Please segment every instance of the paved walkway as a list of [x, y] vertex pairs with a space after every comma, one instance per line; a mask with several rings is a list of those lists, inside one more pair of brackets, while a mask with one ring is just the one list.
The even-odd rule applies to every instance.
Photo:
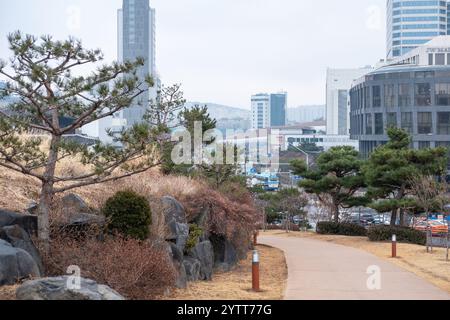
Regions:
[[[288, 282], [285, 299], [290, 300], [414, 300], [450, 300], [450, 295], [417, 276], [375, 256], [358, 249], [310, 239], [277, 237], [260, 235], [258, 242], [281, 249], [285, 252], [288, 268]], [[370, 276], [367, 272], [370, 266], [379, 267], [381, 290], [370, 290], [367, 284]], [[371, 285], [377, 282], [370, 281]]]

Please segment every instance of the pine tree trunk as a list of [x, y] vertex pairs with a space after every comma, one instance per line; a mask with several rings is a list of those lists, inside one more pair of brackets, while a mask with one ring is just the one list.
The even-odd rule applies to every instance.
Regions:
[[405, 213], [403, 209], [400, 209], [400, 226], [405, 226]]
[[334, 221], [335, 223], [339, 223], [339, 205], [335, 205], [334, 208]]
[[391, 226], [395, 226], [396, 225], [397, 215], [397, 209], [393, 209], [391, 212], [391, 219], [390, 224]]
[[49, 249], [50, 233], [50, 228], [49, 217], [52, 205], [53, 198], [54, 194], [54, 177], [58, 153], [59, 144], [61, 140], [61, 136], [53, 136], [51, 141], [48, 161], [47, 164], [44, 175], [44, 179], [42, 186], [39, 205], [38, 214], [38, 237], [46, 251], [50, 250]]

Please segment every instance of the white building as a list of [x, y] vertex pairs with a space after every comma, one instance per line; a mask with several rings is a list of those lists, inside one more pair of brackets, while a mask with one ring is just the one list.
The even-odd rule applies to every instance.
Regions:
[[427, 1], [415, 0], [405, 1], [387, 0], [387, 44], [387, 58], [390, 59], [404, 55], [415, 48], [426, 43], [435, 37], [447, 34], [447, 1]]
[[334, 135], [312, 134], [302, 134], [301, 132], [286, 133], [283, 135], [284, 143], [282, 150], [283, 151], [287, 150], [291, 145], [297, 147], [298, 147], [305, 143], [314, 143], [318, 147], [322, 147], [326, 152], [333, 147], [342, 146], [349, 146], [353, 147], [357, 150], [359, 150], [359, 140], [351, 140], [348, 135]]
[[270, 128], [270, 94], [257, 94], [252, 96], [251, 100], [252, 120], [252, 128], [257, 129]]
[[398, 57], [389, 61], [388, 65], [397, 65], [401, 64], [424, 66], [436, 65], [439, 66], [450, 66], [450, 36], [440, 36], [435, 38], [434, 38], [425, 44], [418, 47], [410, 51], [406, 54], [400, 57]]
[[287, 122], [287, 92], [280, 92], [276, 93], [268, 94], [264, 93], [253, 95], [251, 99], [252, 121], [252, 129], [260, 129], [273, 127], [278, 126], [285, 126]]
[[293, 108], [287, 108], [287, 120], [288, 124], [292, 124], [310, 122], [318, 120], [324, 120], [326, 117], [326, 109], [324, 105], [314, 105], [310, 106], [301, 106]]
[[329, 135], [349, 135], [350, 126], [349, 111], [349, 91], [354, 81], [373, 70], [372, 66], [356, 69], [334, 69], [328, 68], [327, 71], [326, 96], [326, 111], [327, 133]]

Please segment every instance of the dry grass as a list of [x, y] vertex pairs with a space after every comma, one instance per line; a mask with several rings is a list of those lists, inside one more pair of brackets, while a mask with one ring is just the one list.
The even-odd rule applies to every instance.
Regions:
[[251, 291], [252, 283], [251, 264], [251, 255], [237, 265], [231, 272], [214, 274], [212, 282], [202, 282], [190, 283], [187, 290], [176, 290], [170, 295], [161, 299], [180, 300], [279, 300], [283, 299], [287, 278], [287, 268], [283, 251], [262, 245], [258, 247], [263, 263], [260, 267], [260, 275], [261, 273], [260, 285], [262, 292], [258, 293]]
[[317, 240], [324, 241], [356, 248], [363, 250], [397, 265], [411, 272], [435, 285], [440, 288], [450, 293], [450, 262], [446, 262], [446, 250], [441, 248], [435, 248], [433, 253], [426, 253], [426, 247], [418, 245], [399, 243], [397, 247], [398, 259], [391, 259], [391, 243], [381, 242], [371, 242], [365, 237], [352, 237], [332, 235], [321, 235], [311, 232], [292, 232], [288, 234], [282, 231], [269, 231], [264, 234], [270, 235], [274, 235], [286, 237], [294, 237], [309, 238]]
[[15, 292], [18, 286], [17, 285], [15, 286], [0, 286], [0, 301], [5, 300], [16, 300]]

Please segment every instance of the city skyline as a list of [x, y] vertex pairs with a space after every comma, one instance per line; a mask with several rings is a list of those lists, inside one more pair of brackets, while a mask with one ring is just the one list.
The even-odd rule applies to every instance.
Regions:
[[[174, 0], [169, 3], [159, 0], [152, 0], [149, 4], [156, 9], [157, 19], [157, 65], [163, 84], [182, 83], [187, 100], [208, 101], [250, 109], [250, 93], [288, 91], [290, 96], [289, 107], [312, 104], [325, 104], [326, 67], [360, 67], [371, 64], [384, 57], [385, 29], [385, 0], [351, 0], [345, 7], [331, 0], [318, 4], [314, 1], [276, 1], [272, 0], [256, 1], [225, 1], [215, 1], [214, 5], [205, 0], [179, 1]], [[44, 0], [37, 3], [26, 2], [29, 10], [23, 11], [24, 0], [1, 4], [4, 9], [0, 15], [0, 57], [5, 58], [11, 56], [7, 47], [6, 34], [17, 29], [37, 35], [51, 34], [58, 39], [65, 39], [69, 34], [81, 39], [86, 47], [101, 48], [105, 53], [105, 62], [117, 60], [117, 9], [121, 7], [121, 0], [99, 0], [94, 2], [82, 0], [65, 3], [54, 0]], [[330, 9], [321, 13], [320, 20], [315, 14], [320, 13], [325, 5]]]

